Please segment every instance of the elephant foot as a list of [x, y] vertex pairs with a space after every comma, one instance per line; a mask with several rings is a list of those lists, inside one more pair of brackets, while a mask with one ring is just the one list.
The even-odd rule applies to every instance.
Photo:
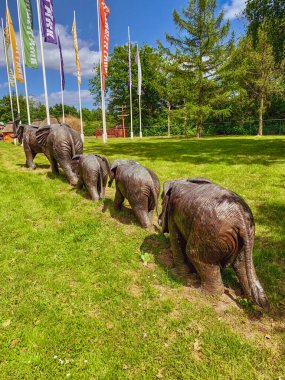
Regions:
[[26, 163], [26, 167], [30, 170], [35, 170], [36, 169], [36, 165], [34, 163], [28, 164], [30, 163]]

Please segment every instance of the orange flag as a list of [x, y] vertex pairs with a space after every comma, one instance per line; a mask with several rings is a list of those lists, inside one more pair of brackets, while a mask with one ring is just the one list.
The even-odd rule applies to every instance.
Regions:
[[24, 83], [24, 80], [21, 66], [20, 57], [17, 44], [14, 28], [12, 22], [12, 21], [8, 7], [6, 9], [6, 22], [8, 27], [7, 30], [9, 33], [8, 37], [11, 43], [12, 48], [13, 52], [13, 59], [15, 71], [15, 75], [16, 79], [17, 80], [22, 83]]
[[108, 66], [109, 44], [109, 29], [107, 17], [108, 18], [110, 14], [110, 11], [104, 0], [100, 0], [99, 10], [100, 12], [100, 28], [101, 28], [100, 32], [101, 36], [100, 35], [101, 41], [101, 51], [102, 73], [103, 85], [103, 89], [105, 89], [105, 79], [108, 75]]
[[75, 53], [76, 62], [77, 72], [77, 78], [78, 84], [81, 84], [81, 69], [79, 56], [78, 41], [77, 36], [76, 21], [75, 16], [74, 14], [74, 19], [72, 29], [73, 38]]

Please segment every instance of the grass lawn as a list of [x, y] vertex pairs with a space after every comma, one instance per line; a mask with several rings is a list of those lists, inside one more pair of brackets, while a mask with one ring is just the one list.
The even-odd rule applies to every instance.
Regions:
[[[95, 205], [86, 197], [84, 192], [78, 193], [70, 187], [63, 177], [55, 178], [50, 174], [47, 161], [43, 155], [36, 156], [37, 171], [28, 171], [24, 166], [24, 154], [21, 147], [0, 142], [0, 226], [1, 236], [0, 269], [0, 379], [172, 379], [247, 379], [285, 379], [285, 137], [253, 138], [234, 138], [172, 139], [156, 138], [139, 141], [110, 140], [107, 146], [94, 139], [86, 139], [85, 152], [94, 152], [108, 156], [110, 160], [121, 157], [132, 158], [154, 170], [162, 180], [193, 176], [203, 176], [238, 193], [247, 201], [253, 212], [256, 223], [256, 239], [254, 253], [257, 274], [271, 302], [272, 309], [269, 315], [261, 315], [244, 301], [242, 309], [232, 298], [238, 298], [233, 291], [218, 298], [204, 295], [197, 288], [184, 285], [172, 269], [168, 238], [159, 232], [143, 230], [136, 223], [128, 207], [118, 214], [113, 208], [114, 188], [108, 189], [106, 200]], [[238, 293], [239, 288], [232, 270], [227, 269], [222, 273], [225, 284]], [[149, 263], [144, 265], [141, 255], [148, 258]]]

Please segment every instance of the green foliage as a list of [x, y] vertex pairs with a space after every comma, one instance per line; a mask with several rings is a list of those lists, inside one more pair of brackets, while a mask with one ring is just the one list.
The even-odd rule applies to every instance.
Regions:
[[222, 118], [230, 115], [230, 111], [225, 106], [225, 99], [227, 96], [227, 88], [221, 84], [220, 77], [220, 72], [223, 64], [231, 52], [232, 41], [226, 41], [229, 30], [229, 22], [224, 23], [223, 18], [223, 12], [216, 16], [216, 0], [190, 0], [186, 8], [182, 9], [182, 15], [175, 10], [173, 13], [174, 22], [179, 32], [177, 36], [165, 35], [173, 50], [164, 48], [167, 57], [176, 63], [177, 68], [177, 72], [181, 77], [181, 82], [180, 89], [185, 108], [185, 124], [187, 124], [187, 116], [196, 122], [196, 133], [197, 137], [201, 137], [201, 130], [203, 123], [211, 116]]
[[[159, 91], [163, 75], [161, 71], [161, 64], [162, 58], [159, 52], [154, 48], [147, 45], [143, 45], [140, 50], [140, 54], [143, 80], [142, 90], [143, 94], [142, 99], [142, 119], [143, 125], [152, 125], [157, 123], [164, 105], [163, 100], [160, 95]], [[109, 74], [106, 80], [106, 89], [108, 96], [108, 111], [115, 116], [118, 124], [121, 120], [120, 115], [122, 106], [126, 105], [127, 123], [128, 127], [130, 123], [129, 108], [130, 100], [129, 91], [128, 68], [128, 45], [116, 46], [110, 57], [109, 64]], [[131, 46], [132, 55], [133, 95], [133, 104], [134, 126], [138, 126], [138, 119], [139, 111], [138, 106], [137, 83], [137, 66], [135, 60], [136, 46]], [[100, 84], [99, 65], [95, 66], [95, 76], [90, 81], [90, 92], [94, 95], [95, 105], [99, 106], [101, 101], [100, 94]]]
[[[29, 171], [22, 166], [25, 161], [23, 148], [0, 142], [0, 229], [1, 233], [0, 278], [0, 380], [29, 379], [160, 379], [203, 380], [216, 379], [247, 380], [283, 378], [285, 372], [284, 347], [285, 242], [284, 233], [284, 164], [280, 158], [285, 138], [265, 138], [232, 138], [178, 139], [110, 140], [107, 146], [94, 139], [85, 139], [85, 152], [106, 155], [112, 160], [123, 156], [137, 160], [155, 171], [162, 182], [168, 179], [195, 176], [204, 176], [236, 192], [245, 198], [254, 213], [256, 225], [256, 238], [254, 250], [254, 260], [257, 274], [269, 297], [272, 305], [271, 315], [254, 320], [247, 316], [248, 309], [239, 309], [229, 296], [208, 297], [197, 289], [184, 285], [164, 259], [170, 259], [169, 238], [156, 231], [145, 230], [138, 226], [130, 210], [125, 206], [121, 212], [114, 211], [113, 203], [115, 188], [107, 189], [106, 201], [95, 204], [85, 197], [85, 192], [78, 193], [71, 188], [63, 176], [56, 178], [51, 175], [44, 155], [38, 155], [35, 160], [39, 166], [36, 171]], [[239, 290], [232, 268], [222, 274], [225, 284]], [[142, 252], [154, 258], [154, 263], [144, 267], [141, 257]]]
[[266, 28], [266, 33], [273, 50], [276, 62], [280, 64], [285, 57], [285, 4], [284, 0], [247, 0], [245, 12], [246, 16], [249, 21], [248, 31], [252, 35], [255, 47], [259, 39], [259, 30]]

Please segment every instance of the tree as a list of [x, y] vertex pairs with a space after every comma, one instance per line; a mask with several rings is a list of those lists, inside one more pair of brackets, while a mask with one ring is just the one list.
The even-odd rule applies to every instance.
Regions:
[[225, 41], [228, 35], [229, 29], [229, 22], [223, 24], [223, 12], [215, 17], [216, 5], [216, 0], [190, 0], [187, 7], [182, 10], [182, 15], [175, 10], [173, 14], [174, 21], [180, 33], [176, 37], [166, 34], [166, 38], [172, 48], [165, 48], [164, 51], [171, 61], [175, 61], [179, 68], [179, 74], [181, 78], [182, 90], [186, 112], [185, 117], [189, 114], [196, 124], [196, 136], [200, 138], [203, 122], [211, 116], [224, 116], [229, 114], [229, 110], [222, 106], [226, 103], [222, 101], [227, 97], [227, 93], [220, 81], [220, 71], [231, 50], [232, 40]]
[[254, 46], [256, 46], [259, 38], [259, 30], [263, 29], [264, 32], [266, 25], [266, 33], [269, 43], [272, 47], [276, 63], [280, 63], [285, 56], [285, 0], [247, 0], [245, 14], [249, 21], [248, 31], [253, 38]]
[[260, 28], [258, 35], [257, 45], [255, 47], [251, 36], [241, 38], [226, 68], [227, 72], [226, 77], [229, 82], [235, 83], [233, 90], [233, 97], [241, 99], [244, 103], [251, 99], [253, 100], [253, 104], [257, 110], [259, 122], [258, 125], [258, 135], [263, 135], [263, 116], [266, 110], [272, 95], [279, 92], [283, 87], [282, 69], [276, 67], [271, 46], [268, 41], [267, 34]]
[[[145, 44], [140, 50], [140, 54], [142, 69], [143, 80], [142, 87], [142, 117], [143, 125], [150, 125], [158, 123], [164, 111], [164, 103], [161, 97], [159, 89], [163, 74], [161, 71], [161, 63], [162, 57], [156, 49]], [[129, 94], [128, 71], [128, 47], [126, 46], [116, 46], [113, 52], [110, 56], [109, 65], [109, 74], [106, 80], [106, 89], [108, 100], [108, 111], [112, 114], [117, 116], [118, 121], [122, 105], [126, 105], [128, 111], [130, 102]], [[138, 126], [138, 116], [139, 112], [138, 107], [137, 82], [137, 66], [134, 59], [136, 51], [136, 46], [132, 46], [132, 63], [133, 85], [133, 104], [134, 126]], [[100, 106], [101, 100], [99, 65], [95, 66], [95, 76], [90, 81], [90, 91], [94, 96], [95, 106]], [[131, 119], [127, 117], [127, 123]]]

